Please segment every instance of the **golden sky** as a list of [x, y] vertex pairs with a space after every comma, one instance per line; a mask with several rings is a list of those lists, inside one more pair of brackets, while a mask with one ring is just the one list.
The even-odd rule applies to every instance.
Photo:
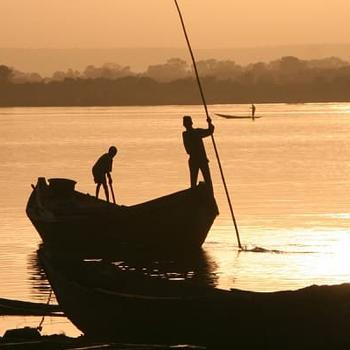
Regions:
[[[0, 47], [51, 48], [101, 48], [124, 47], [184, 47], [184, 40], [173, 0], [0, 0]], [[303, 44], [329, 44], [348, 43], [350, 0], [179, 0], [193, 45], [199, 48], [226, 48], [250, 46]]]

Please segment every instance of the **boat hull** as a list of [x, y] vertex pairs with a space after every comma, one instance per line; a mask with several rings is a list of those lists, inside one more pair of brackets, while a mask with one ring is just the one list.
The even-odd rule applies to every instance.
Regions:
[[144, 203], [128, 207], [115, 205], [75, 191], [62, 197], [52, 194], [49, 186], [42, 184], [36, 186], [29, 199], [26, 210], [27, 215], [38, 232], [45, 244], [57, 247], [83, 250], [112, 249], [126, 247], [145, 247], [157, 249], [189, 249], [201, 247], [218, 213], [215, 199], [204, 184], [199, 186], [195, 189], [188, 189]]
[[86, 278], [87, 271], [82, 272], [79, 267], [76, 272], [73, 264], [67, 269], [54, 264], [47, 257], [42, 256], [41, 261], [60, 305], [69, 319], [86, 335], [94, 339], [138, 343], [191, 344], [207, 346], [211, 349], [220, 349], [224, 346], [240, 347], [246, 349], [254, 347], [268, 349], [311, 349], [336, 348], [350, 344], [350, 335], [348, 329], [348, 322], [350, 314], [350, 285], [324, 286], [313, 286], [294, 291], [261, 293], [238, 290], [226, 291], [202, 286], [161, 284], [157, 282], [148, 282], [141, 276], [136, 277], [130, 272], [119, 273], [113, 278], [109, 277], [105, 284], [95, 271]]

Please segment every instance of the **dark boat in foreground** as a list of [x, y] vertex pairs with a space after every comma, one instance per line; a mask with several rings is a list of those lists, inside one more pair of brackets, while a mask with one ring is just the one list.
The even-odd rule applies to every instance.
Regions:
[[215, 115], [228, 119], [253, 119], [260, 118], [263, 116], [254, 116], [254, 118], [250, 115], [234, 115], [226, 114], [216, 113]]
[[188, 249], [199, 248], [205, 240], [212, 224], [218, 214], [218, 210], [214, 196], [203, 182], [194, 189], [188, 189], [143, 203], [131, 206], [115, 205], [80, 192], [74, 190], [75, 181], [67, 179], [50, 179], [48, 185], [45, 178], [39, 178], [37, 184], [33, 189], [27, 204], [26, 213], [41, 237], [44, 243], [55, 247], [76, 250], [96, 251], [103, 249], [111, 250], [127, 246], [157, 249]]
[[350, 344], [349, 320], [350, 316], [350, 284], [330, 286], [313, 286], [293, 291], [271, 292], [262, 293], [237, 290], [228, 291], [185, 281], [172, 281], [156, 278], [137, 271], [126, 271], [106, 262], [86, 261], [64, 263], [54, 258], [45, 251], [39, 251], [39, 257], [59, 303], [68, 318], [89, 338], [99, 340], [112, 340], [124, 342], [168, 344], [190, 344], [203, 345], [212, 349], [346, 349]]

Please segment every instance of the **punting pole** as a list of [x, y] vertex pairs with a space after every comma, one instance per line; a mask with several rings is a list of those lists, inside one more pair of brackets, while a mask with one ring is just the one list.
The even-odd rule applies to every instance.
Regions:
[[[207, 118], [210, 118], [206, 102], [201, 83], [198, 72], [195, 58], [191, 46], [186, 29], [182, 14], [179, 6], [177, 0], [174, 0], [180, 19], [182, 27], [188, 47], [191, 57], [200, 93], [205, 111]], [[233, 209], [229, 194], [226, 183], [220, 159], [215, 140], [212, 133], [211, 138], [215, 152], [219, 168], [225, 191], [229, 206], [236, 233], [239, 248], [243, 250], [240, 240], [238, 228]]]

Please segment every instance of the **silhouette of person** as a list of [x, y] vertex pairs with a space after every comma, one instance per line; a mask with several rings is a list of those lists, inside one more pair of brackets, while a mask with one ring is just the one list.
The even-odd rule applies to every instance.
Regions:
[[183, 126], [187, 129], [182, 133], [183, 139], [183, 143], [186, 151], [189, 156], [189, 160], [190, 180], [192, 188], [196, 187], [197, 183], [198, 175], [200, 169], [203, 176], [205, 182], [209, 187], [212, 191], [212, 182], [208, 163], [209, 161], [207, 157], [204, 145], [202, 139], [213, 134], [214, 130], [214, 126], [209, 116], [207, 119], [208, 125], [208, 129], [193, 128], [193, 122], [191, 116], [183, 116]]
[[117, 153], [117, 149], [115, 146], [111, 146], [108, 151], [108, 152], [99, 157], [92, 169], [92, 173], [94, 178], [94, 182], [96, 183], [96, 198], [98, 198], [101, 185], [103, 186], [105, 193], [106, 199], [109, 203], [109, 192], [107, 184], [107, 177], [110, 186], [112, 186], [112, 179], [111, 175], [113, 160], [114, 157]]
[[255, 119], [255, 115], [256, 107], [253, 103], [251, 106], [252, 114], [252, 118], [254, 122]]

